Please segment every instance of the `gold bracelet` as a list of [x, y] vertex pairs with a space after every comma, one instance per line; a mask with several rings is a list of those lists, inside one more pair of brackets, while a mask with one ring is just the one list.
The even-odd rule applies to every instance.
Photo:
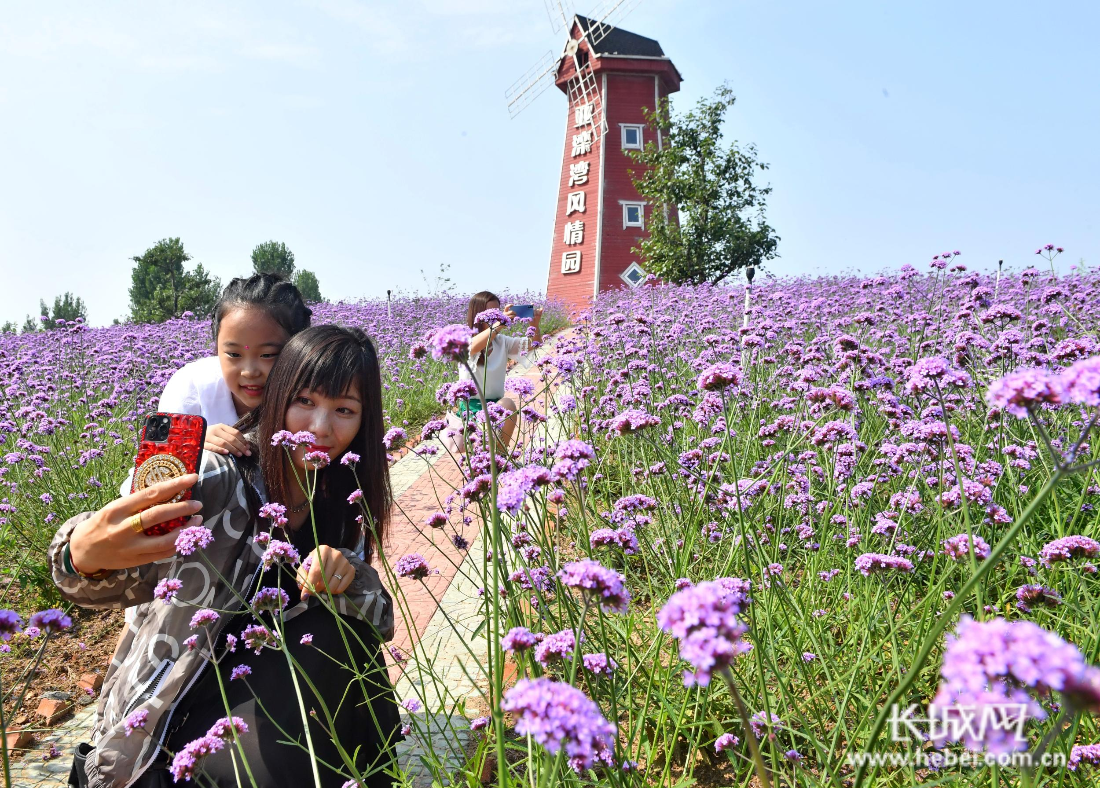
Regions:
[[129, 519], [129, 524], [131, 529], [136, 533], [144, 533], [144, 529], [141, 520], [141, 511], [133, 515]]

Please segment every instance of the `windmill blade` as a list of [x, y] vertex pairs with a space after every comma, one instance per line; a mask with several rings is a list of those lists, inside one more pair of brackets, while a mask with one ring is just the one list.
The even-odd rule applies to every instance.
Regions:
[[573, 16], [572, 3], [568, 0], [544, 0], [545, 5], [553, 32], [557, 33], [569, 24]]
[[555, 83], [559, 60], [550, 50], [508, 89], [505, 94], [510, 117], [513, 118], [549, 87]]
[[591, 18], [596, 20], [589, 29], [588, 33], [590, 44], [594, 47], [639, 4], [641, 0], [604, 0]]
[[606, 131], [607, 124], [604, 115], [602, 98], [590, 63], [585, 63], [576, 74], [569, 79], [568, 84], [569, 106], [574, 109], [586, 104], [591, 107], [587, 127], [592, 135], [593, 142], [599, 140]]

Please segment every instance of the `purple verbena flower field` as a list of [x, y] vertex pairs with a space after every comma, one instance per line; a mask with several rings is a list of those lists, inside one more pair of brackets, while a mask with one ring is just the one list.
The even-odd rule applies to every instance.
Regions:
[[[479, 384], [454, 386], [455, 363], [469, 363], [460, 303], [395, 302], [393, 320], [378, 303], [322, 306], [315, 318], [361, 325], [376, 338], [384, 359], [392, 447], [416, 431], [467, 444], [453, 459], [463, 471], [422, 529], [460, 552], [457, 569], [474, 588], [475, 626], [463, 630], [464, 670], [481, 675], [476, 716], [431, 651], [415, 643], [401, 662], [417, 698], [403, 695], [418, 759], [441, 781], [539, 786], [612, 785], [902, 786], [928, 784], [1086, 786], [1097, 782], [1100, 698], [1099, 449], [1093, 435], [1100, 405], [1100, 275], [1058, 268], [1053, 245], [1040, 250], [1045, 266], [999, 276], [968, 272], [954, 251], [883, 276], [758, 280], [753, 287], [658, 285], [605, 294], [539, 353], [535, 378], [508, 384], [522, 412], [517, 444], [505, 452], [487, 433], [507, 415], [491, 404], [458, 428], [438, 417], [441, 403], [472, 396]], [[2, 414], [5, 558], [22, 583], [42, 570], [42, 550], [58, 521], [108, 500], [133, 451], [133, 426], [171, 370], [208, 349], [206, 323], [181, 320], [165, 326], [67, 330], [0, 341], [7, 383]], [[441, 568], [412, 552], [384, 557], [383, 572], [401, 615], [412, 616], [396, 578], [421, 584]], [[277, 632], [255, 648], [284, 648]], [[277, 609], [281, 601], [269, 593], [257, 607]], [[457, 763], [454, 742], [470, 742]]]
[[[923, 272], [909, 266], [887, 276], [768, 280], [752, 287], [654, 285], [604, 295], [540, 361], [544, 381], [557, 381], [546, 415], [557, 429], [529, 439], [494, 467], [486, 445], [463, 458], [467, 482], [447, 503], [495, 523], [482, 582], [491, 662], [515, 661], [521, 679], [552, 679], [582, 689], [616, 730], [615, 754], [571, 764], [560, 736], [513, 769], [493, 773], [502, 784], [531, 769], [549, 784], [673, 785], [690, 778], [723, 785], [911, 785], [939, 779], [981, 785], [1091, 785], [1100, 698], [1097, 516], [1100, 452], [1092, 436], [1100, 400], [1100, 277], [1084, 272], [1054, 275], [1053, 246], [1042, 255], [1052, 265], [999, 276], [971, 273], [947, 252]], [[505, 746], [513, 720], [499, 713], [503, 684], [487, 693], [493, 720], [482, 746], [487, 754]], [[1028, 628], [1029, 640], [982, 636], [980, 624]], [[913, 705], [917, 721], [906, 741], [892, 711]], [[615, 579], [618, 604], [611, 610], [585, 589], [601, 588]], [[998, 716], [1010, 702], [1024, 711], [1019, 732]], [[984, 767], [1011, 755], [1033, 757], [1034, 766]], [[574, 743], [577, 753], [590, 751], [587, 716]], [[958, 724], [967, 716], [1000, 721], [984, 730]], [[577, 655], [598, 655], [606, 669], [587, 671]], [[931, 734], [926, 721], [935, 712], [949, 725]], [[524, 731], [535, 730], [532, 705], [523, 710]], [[866, 753], [897, 755], [901, 761], [872, 762]]]

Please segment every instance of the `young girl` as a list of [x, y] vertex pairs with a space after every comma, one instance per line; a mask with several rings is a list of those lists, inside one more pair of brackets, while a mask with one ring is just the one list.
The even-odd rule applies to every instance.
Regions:
[[[200, 472], [161, 483], [70, 519], [57, 533], [48, 551], [53, 577], [63, 596], [79, 605], [101, 608], [139, 606], [138, 616], [105, 678], [90, 745], [81, 745], [71, 779], [98, 788], [166, 786], [175, 778], [223, 786], [252, 782], [262, 786], [313, 785], [315, 767], [324, 786], [341, 786], [358, 772], [363, 786], [388, 786], [399, 719], [380, 644], [393, 636], [393, 606], [375, 570], [355, 553], [354, 546], [364, 537], [369, 548], [383, 536], [391, 499], [384, 447], [380, 371], [373, 344], [359, 330], [319, 325], [290, 338], [270, 371], [264, 401], [239, 424], [247, 451], [242, 457], [204, 451]], [[149, 537], [140, 530], [188, 514], [187, 528], [204, 522], [214, 537], [176, 553], [178, 532]], [[309, 432], [311, 443], [288, 450], [271, 442], [285, 433]], [[311, 504], [298, 480], [315, 471], [318, 479]], [[221, 718], [239, 719], [240, 750]], [[300, 703], [305, 706], [315, 758], [309, 757]], [[272, 507], [266, 503], [283, 504], [285, 524], [272, 526]], [[173, 502], [174, 495], [191, 486], [193, 500]], [[362, 489], [361, 507], [348, 505], [350, 494]], [[305, 561], [286, 559], [290, 544]], [[351, 452], [361, 458], [354, 464], [339, 462]], [[282, 622], [280, 638], [271, 640], [276, 622]], [[360, 526], [361, 510], [371, 528]]]
[[[514, 337], [501, 334], [503, 327], [499, 323], [492, 326], [475, 320], [478, 314], [489, 309], [500, 309], [500, 299], [490, 291], [482, 291], [472, 297], [468, 306], [467, 325], [479, 332], [471, 339], [469, 347], [470, 361], [477, 382], [482, 388], [485, 398], [490, 402], [495, 402], [511, 414], [506, 418], [502, 427], [500, 441], [506, 451], [515, 428], [517, 404], [505, 395], [504, 387], [508, 358], [517, 359], [529, 350], [529, 340], [525, 337]], [[477, 397], [458, 404], [458, 417], [476, 414], [485, 404]], [[538, 306], [534, 311], [532, 322], [536, 343], [541, 341], [540, 324], [543, 308]], [[459, 365], [459, 380], [471, 380], [471, 375], [464, 365]], [[514, 319], [515, 315], [510, 304], [503, 309], [507, 316]]]
[[312, 312], [306, 306], [297, 288], [278, 274], [263, 273], [244, 278], [235, 278], [227, 285], [215, 307], [212, 323], [216, 355], [191, 362], [173, 374], [159, 400], [158, 409], [163, 412], [203, 415], [209, 424], [204, 449], [224, 454], [231, 453], [238, 457], [248, 451], [241, 433], [233, 426], [259, 405], [269, 373], [282, 348], [290, 338], [309, 326]]

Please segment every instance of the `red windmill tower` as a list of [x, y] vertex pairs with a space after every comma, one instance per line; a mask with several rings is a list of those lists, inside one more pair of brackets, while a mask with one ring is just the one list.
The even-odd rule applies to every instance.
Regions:
[[577, 308], [586, 308], [597, 293], [623, 285], [635, 287], [647, 276], [632, 250], [644, 235], [652, 208], [635, 191], [628, 169], [640, 169], [629, 157], [629, 150], [641, 150], [649, 140], [661, 145], [659, 132], [646, 124], [642, 107], [655, 108], [660, 100], [679, 90], [682, 77], [656, 41], [614, 26], [639, 0], [611, 0], [610, 8], [596, 20], [578, 15], [568, 16], [559, 0], [546, 0], [556, 30], [567, 29], [569, 37], [560, 56], [549, 53], [505, 94], [513, 117], [553, 83], [568, 96], [567, 120], [547, 287], [547, 298], [557, 298]]

